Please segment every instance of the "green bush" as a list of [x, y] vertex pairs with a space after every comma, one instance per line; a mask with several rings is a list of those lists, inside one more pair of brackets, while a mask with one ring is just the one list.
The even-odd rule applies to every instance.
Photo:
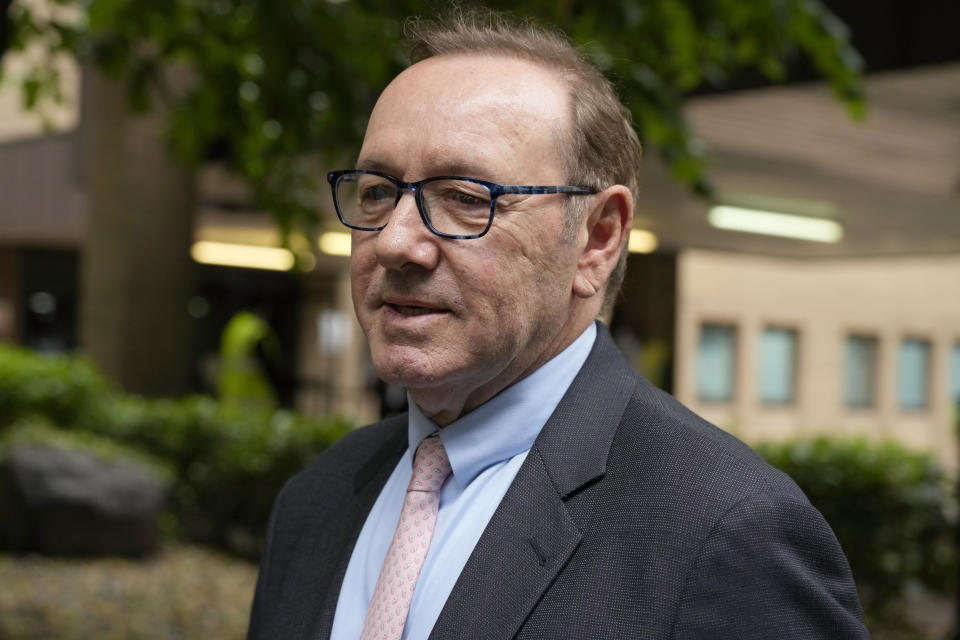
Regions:
[[850, 562], [868, 619], [884, 620], [907, 589], [918, 584], [937, 592], [950, 592], [955, 577], [956, 553], [953, 544], [953, 531], [956, 515], [946, 474], [929, 455], [914, 452], [894, 443], [875, 445], [862, 440], [818, 439], [760, 446], [756, 448], [769, 462], [792, 477], [832, 526]]
[[51, 429], [93, 435], [138, 450], [171, 466], [175, 476], [165, 528], [188, 540], [213, 545], [247, 557], [256, 557], [274, 497], [287, 479], [351, 428], [349, 421], [334, 417], [316, 420], [283, 410], [233, 412], [211, 397], [201, 396], [152, 400], [115, 392], [89, 362], [80, 356], [43, 356], [22, 349], [0, 346], [0, 434], [23, 421], [41, 421]]
[[14, 423], [18, 418], [32, 414], [44, 415], [56, 424], [67, 425], [75, 421], [89, 419], [96, 413], [103, 398], [109, 391], [109, 387], [104, 379], [86, 358], [74, 356], [38, 354], [26, 349], [0, 345], [0, 430]]

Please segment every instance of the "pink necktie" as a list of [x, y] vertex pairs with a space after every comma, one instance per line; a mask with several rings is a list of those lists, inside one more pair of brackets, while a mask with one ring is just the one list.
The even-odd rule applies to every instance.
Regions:
[[426, 438], [417, 449], [413, 465], [413, 472], [397, 528], [387, 553], [366, 615], [361, 640], [395, 640], [401, 638], [417, 580], [429, 548], [438, 513], [439, 492], [452, 469], [440, 438], [435, 436]]

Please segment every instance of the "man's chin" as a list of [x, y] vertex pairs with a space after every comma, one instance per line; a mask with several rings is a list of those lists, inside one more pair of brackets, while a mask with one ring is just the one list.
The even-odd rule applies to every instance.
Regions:
[[421, 348], [410, 346], [391, 346], [374, 351], [372, 356], [374, 369], [380, 379], [386, 383], [411, 389], [430, 387], [440, 384], [450, 374], [449, 363], [437, 363], [425, 354]]

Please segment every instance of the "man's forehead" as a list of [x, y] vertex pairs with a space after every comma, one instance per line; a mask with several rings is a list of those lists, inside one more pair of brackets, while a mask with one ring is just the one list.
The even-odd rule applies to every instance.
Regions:
[[[358, 167], [396, 172], [398, 162], [406, 167], [417, 163], [418, 152], [430, 166], [422, 168], [431, 174], [469, 175], [499, 181], [500, 176], [477, 173], [492, 165], [485, 155], [530, 151], [529, 162], [550, 162], [545, 153], [555, 156], [563, 133], [569, 129], [569, 98], [566, 87], [558, 75], [540, 65], [513, 57], [489, 55], [446, 54], [419, 62], [401, 73], [384, 91], [372, 113]], [[408, 150], [401, 159], [396, 156], [397, 148]]]
[[440, 102], [453, 114], [479, 117], [490, 111], [512, 112], [516, 115], [530, 114], [538, 118], [563, 119], [567, 116], [569, 100], [568, 90], [562, 79], [554, 72], [536, 63], [507, 56], [467, 54], [445, 54], [418, 62], [402, 72], [386, 87], [377, 105], [385, 100], [398, 99], [408, 104], [411, 111], [416, 111]]

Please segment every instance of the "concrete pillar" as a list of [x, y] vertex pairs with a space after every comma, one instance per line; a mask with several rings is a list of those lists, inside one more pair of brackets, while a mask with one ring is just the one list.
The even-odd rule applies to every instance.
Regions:
[[193, 232], [194, 180], [192, 173], [172, 164], [164, 137], [166, 112], [160, 105], [147, 114], [130, 114], [123, 87], [92, 70], [84, 70], [81, 109], [83, 177], [87, 196], [87, 223], [81, 259], [81, 345], [107, 375], [130, 391], [154, 396], [177, 394], [187, 391], [191, 372], [189, 319], [186, 308], [194, 285], [194, 271], [189, 252]]

